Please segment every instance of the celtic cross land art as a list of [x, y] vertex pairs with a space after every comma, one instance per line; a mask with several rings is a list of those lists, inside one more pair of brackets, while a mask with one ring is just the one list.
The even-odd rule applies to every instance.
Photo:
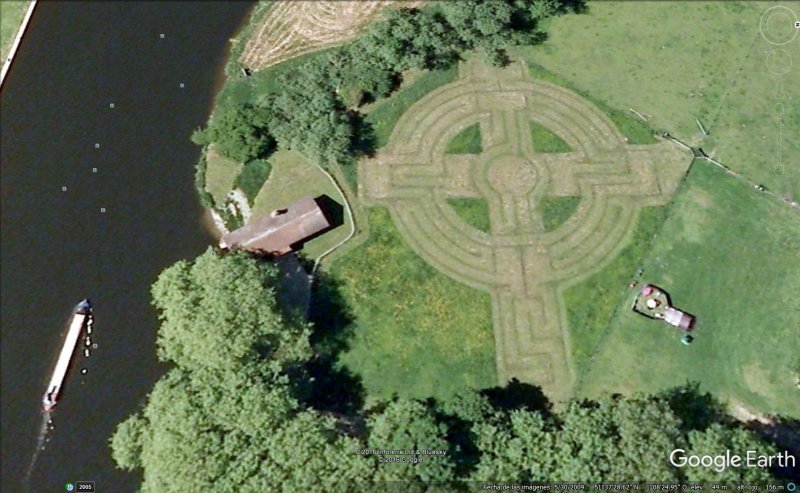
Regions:
[[[359, 168], [359, 194], [369, 203], [386, 205], [405, 240], [426, 261], [451, 278], [491, 294], [498, 380], [500, 385], [513, 378], [540, 386], [553, 400], [571, 396], [574, 380], [566, 311], [562, 298], [563, 290], [598, 271], [623, 248], [643, 206], [667, 204], [688, 168], [692, 155], [665, 140], [649, 145], [629, 145], [606, 115], [577, 94], [557, 86], [530, 78], [525, 64], [517, 62], [501, 70], [472, 61], [461, 65], [459, 80], [435, 90], [413, 105], [397, 123], [389, 142], [374, 159], [362, 161]], [[486, 233], [470, 226], [448, 205], [447, 198], [486, 198], [492, 230]], [[580, 197], [580, 202], [570, 218], [553, 231], [545, 231], [540, 205], [544, 197]], [[446, 146], [454, 136], [476, 123], [480, 126], [483, 151], [479, 154], [445, 154]], [[568, 153], [539, 153], [530, 131], [531, 121], [547, 128], [572, 148]]]

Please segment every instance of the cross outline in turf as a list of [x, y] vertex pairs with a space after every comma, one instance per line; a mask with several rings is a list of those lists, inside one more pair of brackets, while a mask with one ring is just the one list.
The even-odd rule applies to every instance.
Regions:
[[[387, 145], [372, 159], [359, 162], [359, 195], [368, 203], [386, 205], [403, 237], [420, 256], [450, 278], [491, 293], [498, 379], [500, 385], [513, 378], [539, 385], [553, 400], [571, 396], [574, 378], [563, 290], [598, 271], [622, 249], [636, 222], [641, 206], [667, 204], [689, 166], [692, 156], [666, 140], [650, 145], [629, 145], [605, 114], [581, 97], [559, 86], [531, 79], [522, 61], [500, 70], [472, 61], [461, 64], [459, 80], [433, 91], [412, 106], [399, 120]], [[538, 211], [539, 199], [545, 194], [559, 196], [580, 195], [581, 202], [571, 217], [555, 231], [545, 232]], [[469, 227], [447, 204], [448, 197], [486, 198], [489, 203], [492, 230], [488, 233]], [[530, 120], [543, 125], [563, 138], [574, 151], [560, 154], [537, 153], [528, 130]], [[478, 156], [445, 154], [446, 145], [456, 134], [476, 123], [480, 124], [483, 152]]]

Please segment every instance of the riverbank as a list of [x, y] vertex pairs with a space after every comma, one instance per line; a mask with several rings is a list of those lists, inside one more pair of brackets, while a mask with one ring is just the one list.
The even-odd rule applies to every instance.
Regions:
[[[60, 346], [60, 333], [75, 301], [89, 296], [98, 308], [92, 340], [100, 346], [88, 358], [78, 357], [88, 373], [75, 372], [67, 378], [64, 396], [53, 416], [54, 429], [30, 474], [30, 492], [63, 490], [65, 481], [95, 480], [98, 490], [131, 493], [138, 490], [139, 479], [114, 468], [107, 442], [116, 425], [135, 410], [166, 370], [155, 356], [157, 316], [149, 301], [150, 286], [162, 270], [179, 259], [197, 256], [213, 242], [200, 221], [203, 213], [192, 185], [192, 165], [199, 159], [199, 149], [186, 138], [207, 119], [233, 37], [252, 8], [252, 2], [192, 2], [39, 2], [2, 90], [2, 221], [2, 313], [13, 313], [26, 306], [25, 317], [2, 317], [2, 459], [1, 491], [23, 492], [22, 478], [35, 452], [41, 424], [41, 398]], [[30, 245], [47, 245], [48, 256]], [[198, 26], [202, 26], [203, 43], [197, 43]]]
[[9, 70], [36, 6], [38, 0], [25, 1], [7, 1], [0, 3], [0, 19], [2, 19], [0, 26], [0, 53], [4, 59], [0, 75], [0, 88]]

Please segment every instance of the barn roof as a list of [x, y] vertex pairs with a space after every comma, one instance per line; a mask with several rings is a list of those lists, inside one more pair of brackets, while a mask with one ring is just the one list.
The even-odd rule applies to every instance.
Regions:
[[305, 197], [281, 209], [277, 209], [268, 215], [253, 219], [246, 225], [223, 236], [219, 243], [222, 248], [238, 248], [258, 253], [275, 254], [284, 254], [292, 250], [294, 245], [329, 227], [330, 223], [316, 201], [310, 197]]

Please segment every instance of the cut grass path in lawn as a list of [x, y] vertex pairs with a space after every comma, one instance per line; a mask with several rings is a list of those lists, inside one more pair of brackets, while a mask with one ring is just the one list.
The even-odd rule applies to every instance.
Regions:
[[680, 333], [665, 324], [638, 316], [628, 309], [634, 291], [617, 303], [617, 312], [590, 368], [583, 372], [580, 381], [580, 392], [589, 397], [612, 392], [654, 391], [696, 380], [704, 389], [764, 413], [779, 413], [800, 418], [800, 405], [793, 373], [800, 347], [800, 314], [797, 310], [800, 286], [800, 215], [778, 200], [760, 193], [708, 163], [697, 161], [672, 206], [669, 217], [643, 261], [644, 281], [657, 284], [669, 292], [675, 305], [697, 316], [694, 344], [686, 347], [679, 342]]
[[[767, 67], [767, 56], [778, 47], [798, 60], [800, 39], [781, 47], [768, 44], [758, 31], [761, 14], [771, 6], [784, 5], [800, 13], [797, 2], [764, 2], [760, 3], [685, 1], [681, 2], [590, 2], [587, 14], [558, 16], [548, 23], [548, 41], [540, 46], [517, 48], [511, 53], [528, 61], [534, 76], [548, 77], [536, 72], [535, 63], [583, 95], [619, 110], [608, 113], [622, 133], [630, 138], [630, 130], [624, 126], [642, 124], [627, 109], [632, 108], [648, 117], [650, 126], [666, 131], [693, 145], [699, 145], [733, 169], [774, 190], [800, 197], [800, 169], [796, 159], [800, 151], [800, 98], [800, 80], [795, 69], [780, 78]], [[778, 133], [775, 108], [778, 101], [784, 104], [782, 139], [783, 167], [776, 163]], [[696, 118], [705, 124], [711, 135], [706, 138], [698, 129]], [[784, 100], [776, 97], [776, 81], [782, 80]], [[585, 50], [586, 46], [603, 47], [598, 50]]]
[[332, 265], [330, 273], [342, 283], [342, 293], [355, 318], [355, 328], [350, 349], [341, 355], [339, 362], [361, 377], [368, 395], [388, 397], [395, 393], [408, 397], [425, 398], [429, 397], [446, 398], [468, 387], [483, 388], [496, 386], [495, 359], [489, 294], [468, 287], [449, 278], [432, 267], [409, 248], [398, 232], [387, 210], [381, 207], [367, 209], [371, 233], [366, 242]]
[[648, 255], [648, 249], [654, 237], [660, 229], [667, 213], [667, 207], [646, 207], [640, 213], [638, 222], [629, 243], [609, 265], [584, 281], [565, 290], [564, 299], [567, 308], [572, 344], [573, 357], [578, 371], [590, 371], [590, 358], [607, 332], [612, 319], [619, 306], [619, 302], [628, 291], [627, 284], [635, 277], [643, 259]]
[[425, 95], [442, 86], [455, 80], [458, 75], [458, 68], [455, 66], [449, 69], [427, 71], [417, 77], [414, 81], [391, 96], [379, 102], [368, 114], [366, 121], [372, 125], [375, 133], [377, 147], [382, 147], [387, 144], [392, 131], [397, 122], [406, 110]]

